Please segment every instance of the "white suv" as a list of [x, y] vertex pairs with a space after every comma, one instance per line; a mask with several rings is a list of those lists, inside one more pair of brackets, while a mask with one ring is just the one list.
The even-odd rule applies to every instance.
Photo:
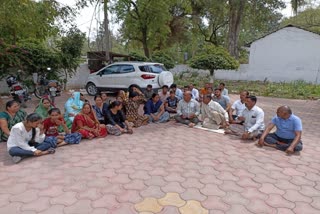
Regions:
[[86, 82], [86, 89], [89, 95], [93, 96], [102, 91], [110, 91], [127, 90], [131, 85], [136, 84], [143, 90], [150, 84], [152, 88], [156, 90], [160, 88], [164, 85], [170, 86], [173, 82], [173, 77], [172, 73], [168, 71], [164, 68], [163, 64], [151, 62], [118, 62], [109, 65], [105, 67], [94, 73], [90, 74]]

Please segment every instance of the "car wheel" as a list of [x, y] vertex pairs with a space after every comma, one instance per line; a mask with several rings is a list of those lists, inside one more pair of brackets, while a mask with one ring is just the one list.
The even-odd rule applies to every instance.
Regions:
[[169, 88], [172, 83], [173, 85], [174, 79], [172, 73], [168, 71], [164, 71], [160, 73], [159, 77], [158, 82], [161, 88], [163, 85], [167, 85]]
[[91, 96], [95, 96], [96, 95], [98, 91], [96, 86], [94, 85], [96, 84], [94, 84], [90, 82], [90, 84], [89, 82], [86, 86], [86, 89], [87, 93]]

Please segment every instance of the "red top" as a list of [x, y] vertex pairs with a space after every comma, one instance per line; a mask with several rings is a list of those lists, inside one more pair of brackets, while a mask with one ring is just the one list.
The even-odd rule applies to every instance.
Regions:
[[[43, 122], [45, 133], [46, 136], [58, 136], [59, 134], [59, 130], [58, 132], [59, 125], [58, 125], [54, 122], [50, 119], [52, 118], [46, 118]], [[58, 119], [63, 122], [64, 125], [66, 123], [64, 119], [62, 118]]]

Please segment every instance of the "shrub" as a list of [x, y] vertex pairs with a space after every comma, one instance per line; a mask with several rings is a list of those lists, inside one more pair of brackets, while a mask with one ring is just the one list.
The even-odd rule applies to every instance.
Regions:
[[174, 61], [170, 56], [163, 52], [159, 51], [152, 53], [152, 57], [151, 57], [153, 62], [158, 62], [164, 64], [164, 65], [167, 69], [171, 69], [173, 68], [175, 64], [174, 65]]

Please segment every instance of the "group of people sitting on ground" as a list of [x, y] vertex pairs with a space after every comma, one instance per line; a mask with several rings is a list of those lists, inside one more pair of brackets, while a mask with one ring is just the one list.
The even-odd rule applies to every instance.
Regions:
[[[104, 137], [110, 134], [118, 136], [125, 133], [133, 134], [133, 127], [138, 127], [152, 123], [163, 123], [173, 119], [177, 122], [193, 127], [200, 124], [204, 128], [217, 130], [222, 129], [224, 133], [239, 136], [244, 140], [254, 140], [259, 139], [257, 146], [269, 146], [285, 151], [289, 154], [302, 150], [302, 144], [301, 140], [302, 126], [301, 120], [293, 114], [289, 106], [282, 106], [277, 109], [277, 114], [266, 129], [264, 123], [264, 111], [256, 105], [257, 97], [251, 95], [245, 90], [240, 92], [240, 98], [231, 105], [228, 92], [223, 82], [214, 90], [208, 82], [199, 92], [192, 84], [180, 90], [175, 83], [170, 86], [164, 85], [159, 93], [155, 93], [150, 84], [143, 93], [136, 84], [129, 88], [128, 92], [120, 91], [113, 102], [108, 98], [107, 93], [100, 93], [94, 97], [94, 105], [90, 103], [80, 92], [74, 92], [65, 104], [63, 116], [59, 108], [54, 107], [48, 98], [41, 99], [34, 112], [28, 115], [20, 107], [19, 102], [9, 100], [6, 104], [6, 111], [0, 113], [0, 139], [7, 142], [8, 151], [16, 164], [24, 157], [45, 155], [54, 153], [57, 147], [69, 144], [79, 144], [82, 138], [91, 139], [98, 137]], [[275, 133], [270, 133], [273, 127], [277, 127]], [[143, 104], [143, 114], [139, 109]]]

